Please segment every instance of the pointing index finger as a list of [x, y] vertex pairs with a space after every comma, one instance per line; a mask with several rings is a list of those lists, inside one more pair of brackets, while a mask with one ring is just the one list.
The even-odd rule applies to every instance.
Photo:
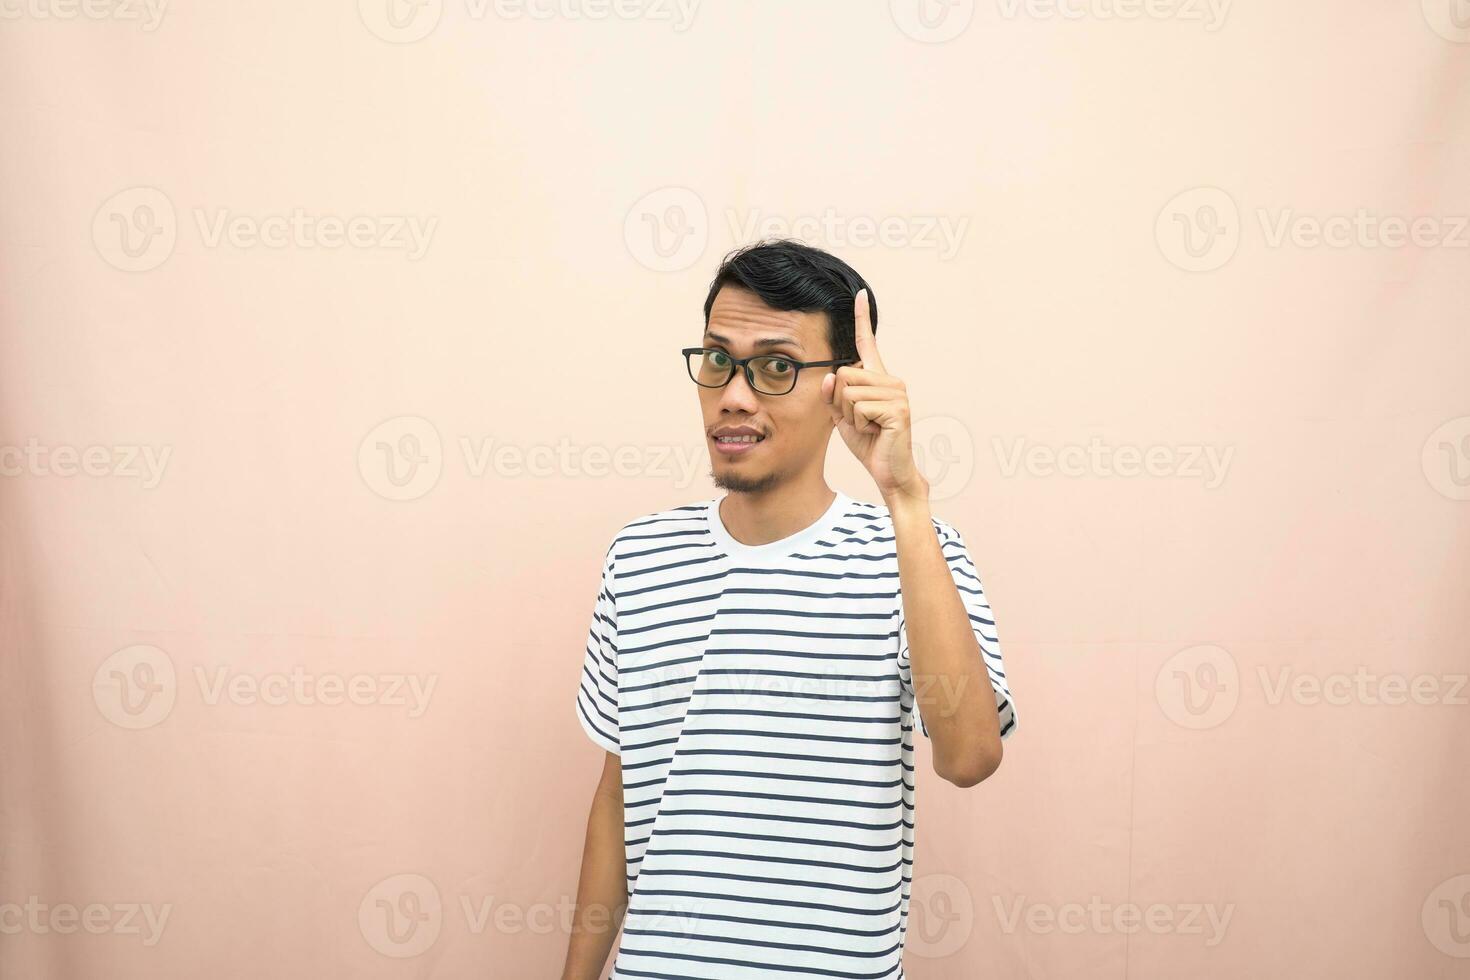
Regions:
[[857, 352], [865, 369], [886, 373], [879, 355], [875, 336], [872, 330], [868, 291], [865, 287], [856, 294], [854, 302], [854, 336]]

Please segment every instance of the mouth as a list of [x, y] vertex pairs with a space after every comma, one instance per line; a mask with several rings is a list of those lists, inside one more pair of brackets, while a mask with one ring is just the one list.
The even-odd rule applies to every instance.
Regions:
[[740, 456], [750, 452], [764, 441], [765, 437], [758, 435], [745, 433], [732, 435], [716, 435], [711, 437], [711, 441], [717, 452], [728, 457]]

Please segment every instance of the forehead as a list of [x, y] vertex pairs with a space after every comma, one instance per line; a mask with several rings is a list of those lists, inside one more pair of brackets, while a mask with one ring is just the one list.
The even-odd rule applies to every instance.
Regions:
[[828, 351], [827, 318], [826, 313], [776, 310], [765, 304], [758, 296], [746, 289], [727, 285], [721, 288], [712, 305], [706, 335], [719, 334], [735, 345], [753, 346], [762, 339], [785, 338], [811, 358]]

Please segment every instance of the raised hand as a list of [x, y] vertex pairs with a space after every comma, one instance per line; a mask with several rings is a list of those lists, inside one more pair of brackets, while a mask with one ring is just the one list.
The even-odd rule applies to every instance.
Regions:
[[928, 484], [915, 463], [912, 447], [910, 406], [904, 381], [887, 373], [883, 365], [872, 329], [867, 291], [862, 289], [854, 299], [855, 339], [860, 364], [842, 366], [823, 378], [822, 393], [844, 442], [872, 476], [885, 500], [891, 501], [900, 494], [927, 498]]

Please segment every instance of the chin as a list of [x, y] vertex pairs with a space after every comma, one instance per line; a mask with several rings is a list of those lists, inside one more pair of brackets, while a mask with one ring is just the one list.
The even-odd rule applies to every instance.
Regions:
[[711, 473], [714, 484], [717, 488], [733, 493], [754, 493], [769, 489], [779, 481], [773, 473], [753, 474], [732, 472], [730, 467], [716, 467]]

